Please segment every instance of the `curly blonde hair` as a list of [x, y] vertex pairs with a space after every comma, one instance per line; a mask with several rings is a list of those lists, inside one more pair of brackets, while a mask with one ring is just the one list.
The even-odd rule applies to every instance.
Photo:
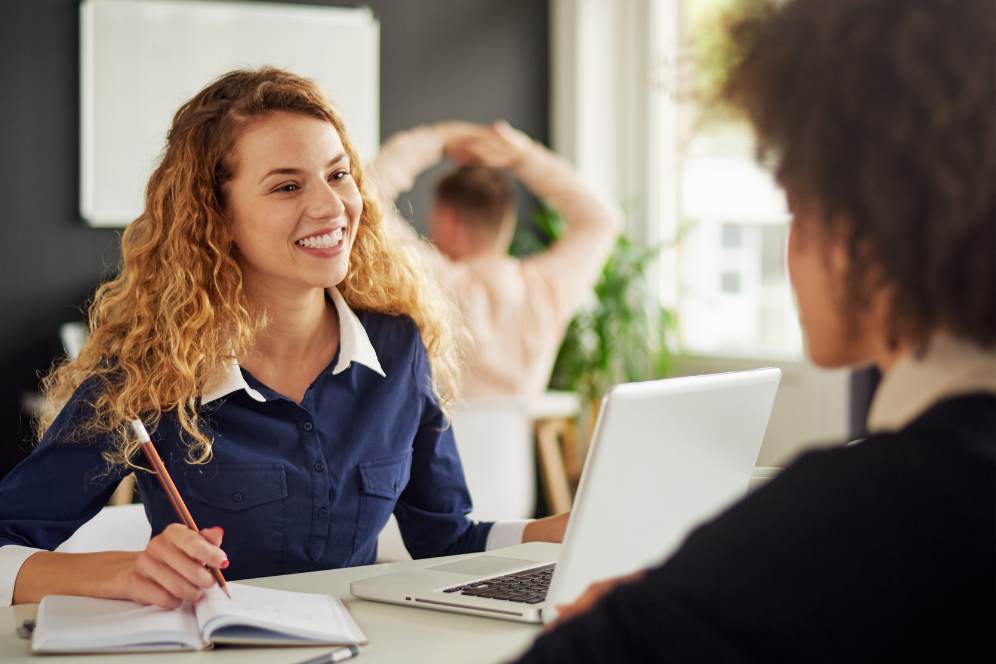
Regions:
[[103, 455], [110, 466], [130, 466], [139, 446], [127, 424], [139, 416], [150, 427], [157, 426], [163, 413], [175, 410], [180, 427], [189, 437], [188, 462], [203, 463], [210, 460], [212, 441], [201, 429], [197, 403], [206, 384], [234, 358], [248, 354], [267, 317], [248, 301], [225, 211], [225, 185], [234, 175], [233, 152], [242, 127], [249, 121], [277, 111], [299, 113], [330, 122], [338, 132], [350, 162], [350, 172], [362, 195], [363, 207], [346, 277], [338, 287], [350, 307], [412, 318], [419, 330], [432, 367], [433, 387], [442, 405], [455, 397], [461, 340], [452, 305], [425, 275], [416, 252], [388, 233], [377, 200], [364, 185], [360, 159], [349, 142], [342, 120], [315, 82], [276, 68], [231, 71], [203, 89], [176, 111], [162, 158], [147, 184], [144, 212], [124, 230], [121, 242], [122, 265], [119, 275], [98, 289], [89, 308], [90, 337], [77, 358], [57, 364], [42, 382], [45, 406], [36, 426], [39, 440], [83, 381], [94, 385], [88, 413], [76, 433], [109, 433], [114, 443]]

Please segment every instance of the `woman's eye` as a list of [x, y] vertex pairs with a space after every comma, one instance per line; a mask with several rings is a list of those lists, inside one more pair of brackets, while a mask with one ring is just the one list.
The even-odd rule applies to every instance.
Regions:
[[333, 172], [331, 175], [330, 173], [329, 179], [335, 181], [339, 181], [349, 176], [350, 172], [346, 170], [341, 170]]
[[297, 184], [293, 183], [287, 183], [276, 188], [274, 191], [277, 192], [287, 193], [296, 191], [300, 188]]

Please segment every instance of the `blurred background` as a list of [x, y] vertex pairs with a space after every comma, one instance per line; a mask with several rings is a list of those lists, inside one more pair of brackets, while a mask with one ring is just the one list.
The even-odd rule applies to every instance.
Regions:
[[[22, 395], [37, 389], [37, 373], [46, 369], [61, 350], [59, 324], [84, 318], [80, 309], [97, 284], [116, 269], [120, 229], [91, 228], [79, 212], [80, 2], [76, 0], [17, 0], [5, 4], [4, 20], [0, 22], [0, 76], [4, 90], [0, 104], [0, 150], [3, 174], [0, 184], [0, 250], [1, 310], [0, 357], [4, 378], [0, 383], [0, 429], [5, 437], [0, 449], [0, 477], [31, 449], [31, 427], [22, 407]], [[380, 133], [382, 137], [417, 124], [451, 118], [490, 122], [503, 117], [540, 141], [548, 141], [549, 87], [549, 9], [546, 3], [529, 0], [386, 0], [362, 3], [333, 1], [296, 3], [339, 7], [370, 6], [380, 23]], [[400, 206], [424, 212], [434, 175], [429, 172]]]
[[[709, 55], [709, 21], [728, 0], [371, 0], [363, 3], [297, 0], [293, 5], [369, 9], [379, 27], [377, 105], [373, 126], [379, 139], [420, 124], [449, 119], [491, 122], [502, 118], [574, 162], [584, 176], [618, 200], [626, 217], [626, 239], [615, 255], [626, 270], [605, 276], [622, 283], [624, 294], [593, 293], [587, 312], [618, 310], [614, 297], [642, 310], [640, 329], [619, 331], [611, 346], [656, 354], [636, 369], [628, 362], [584, 357], [592, 349], [583, 318], [570, 331], [571, 354], [563, 355], [554, 373], [555, 386], [597, 399], [596, 389], [623, 380], [768, 366], [780, 366], [785, 375], [758, 465], [781, 465], [804, 445], [859, 437], [872, 384], [869, 376], [816, 370], [806, 362], [785, 271], [786, 208], [768, 173], [754, 163], [750, 136], [741, 122], [708, 109], [708, 88], [720, 64]], [[97, 284], [116, 270], [120, 228], [91, 226], [81, 215], [81, 3], [77, 0], [9, 0], [0, 27], [0, 164], [0, 233], [0, 312], [0, 361], [5, 379], [0, 383], [0, 478], [31, 449], [32, 435], [26, 400], [38, 387], [38, 377], [63, 350], [59, 325], [83, 319], [83, 306]], [[522, 195], [518, 252], [529, 252], [546, 240], [548, 220], [535, 199]], [[425, 217], [437, 169], [424, 174], [398, 207], [418, 226]], [[342, 53], [341, 67], [362, 54]]]

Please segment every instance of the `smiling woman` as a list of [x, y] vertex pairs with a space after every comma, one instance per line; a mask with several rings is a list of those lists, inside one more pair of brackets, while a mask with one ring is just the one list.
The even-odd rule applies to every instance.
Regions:
[[[375, 559], [377, 535], [393, 511], [409, 551], [416, 557], [468, 552], [517, 543], [527, 536], [560, 539], [565, 522], [560, 519], [526, 529], [524, 523], [476, 523], [467, 518], [471, 505], [453, 438], [441, 407], [453, 394], [458, 335], [446, 303], [412, 257], [386, 237], [379, 208], [364, 188], [362, 171], [339, 116], [312, 81], [270, 68], [226, 74], [177, 110], [162, 160], [147, 186], [145, 211], [122, 235], [122, 272], [98, 290], [90, 311], [91, 338], [76, 359], [55, 368], [44, 383], [49, 410], [39, 423], [41, 441], [31, 456], [0, 483], [0, 603], [36, 601], [48, 593], [132, 599], [168, 607], [197, 597], [214, 581], [203, 565], [219, 566], [232, 579], [371, 563]], [[154, 442], [196, 521], [213, 526], [198, 534], [177, 524], [151, 473], [136, 474], [154, 535], [144, 551], [68, 554], [49, 552], [101, 508], [122, 476], [135, 466], [138, 444], [127, 424], [137, 417], [152, 426]]]
[[[363, 197], [350, 169], [350, 159], [334, 126], [325, 120], [295, 113], [275, 112], [246, 124], [233, 153], [234, 176], [226, 185], [232, 240], [239, 253], [239, 260], [249, 299], [275, 317], [270, 329], [257, 337], [255, 350], [240, 362], [257, 378], [298, 403], [315, 376], [331, 361], [339, 325], [333, 309], [324, 305], [325, 289], [343, 282], [349, 267], [350, 249], [357, 235], [363, 210]], [[315, 331], [315, 337], [300, 338], [292, 347], [283, 343], [293, 333], [285, 324], [309, 310], [319, 317], [312, 321], [293, 322], [294, 328]]]
[[261, 272], [289, 288], [304, 286], [325, 287], [340, 283], [347, 273], [350, 246], [355, 239], [363, 206], [362, 196], [350, 170], [350, 161], [344, 150], [341, 139], [332, 124], [315, 118], [280, 111], [254, 122], [243, 131], [233, 161], [241, 166], [228, 186], [233, 238], [243, 258], [243, 271], [250, 283], [257, 279], [253, 274]]

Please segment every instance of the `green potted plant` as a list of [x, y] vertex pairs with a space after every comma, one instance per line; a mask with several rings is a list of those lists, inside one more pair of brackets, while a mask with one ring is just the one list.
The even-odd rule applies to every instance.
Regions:
[[[655, 379], [668, 375], [672, 365], [671, 341], [677, 332], [673, 312], [660, 305], [648, 290], [647, 271], [661, 247], [639, 247], [623, 234], [618, 240], [603, 268], [601, 276], [594, 289], [593, 301], [576, 314], [569, 324], [552, 372], [550, 389], [576, 391], [587, 406], [583, 418], [586, 432], [590, 433], [601, 397], [616, 383]], [[535, 230], [521, 230], [517, 234], [512, 250], [518, 256], [539, 250], [560, 238], [564, 231], [564, 222], [554, 210], [541, 204], [533, 218]]]

